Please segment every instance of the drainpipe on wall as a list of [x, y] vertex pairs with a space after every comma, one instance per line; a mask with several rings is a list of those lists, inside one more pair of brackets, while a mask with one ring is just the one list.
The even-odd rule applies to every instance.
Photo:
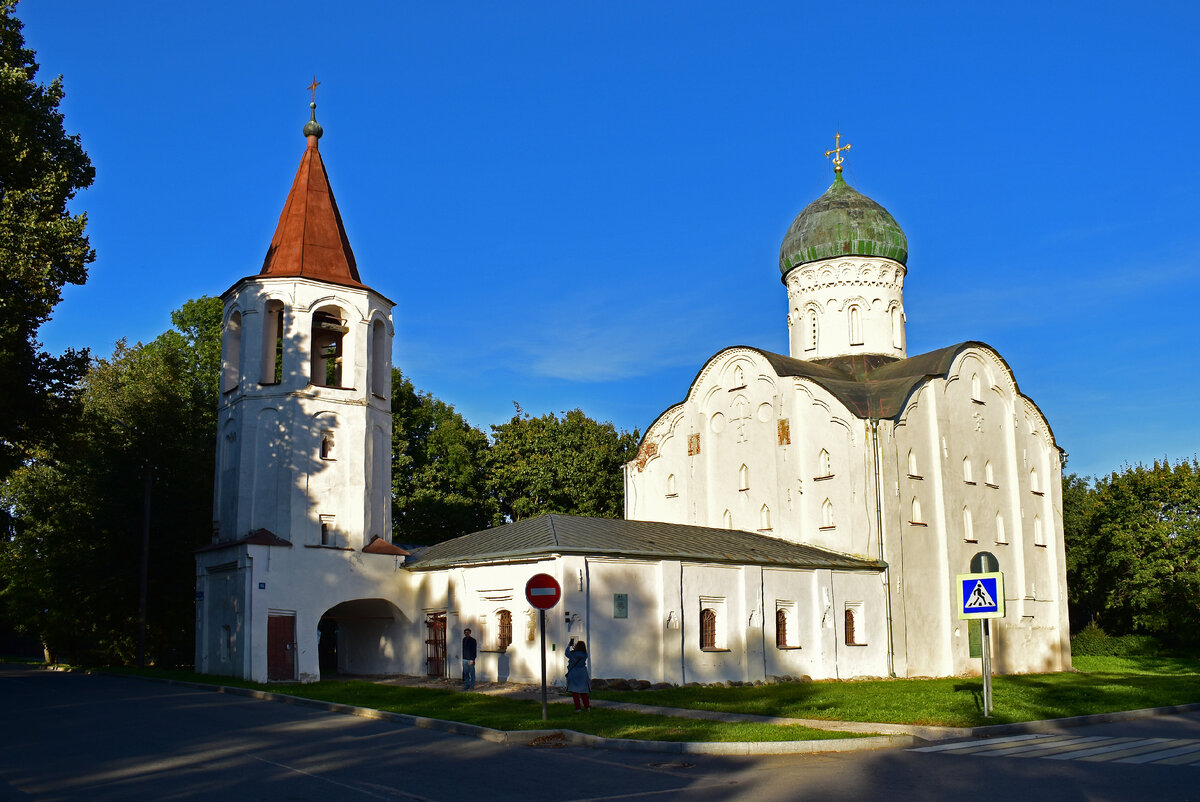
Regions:
[[[872, 432], [873, 446], [875, 495], [876, 507], [876, 521], [878, 536], [878, 559], [886, 565], [883, 535], [881, 449], [879, 438], [879, 419], [871, 418], [868, 422]], [[886, 622], [887, 634], [887, 665], [889, 677], [896, 677], [894, 667], [894, 646], [892, 612], [892, 598], [889, 566], [884, 569]]]

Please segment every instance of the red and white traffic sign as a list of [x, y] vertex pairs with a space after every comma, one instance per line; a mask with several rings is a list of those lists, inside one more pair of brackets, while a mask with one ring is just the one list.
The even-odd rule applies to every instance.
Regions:
[[541, 610], [546, 610], [555, 606], [561, 598], [561, 588], [556, 579], [548, 574], [541, 573], [535, 575], [529, 579], [526, 585], [526, 596], [529, 603], [534, 607]]

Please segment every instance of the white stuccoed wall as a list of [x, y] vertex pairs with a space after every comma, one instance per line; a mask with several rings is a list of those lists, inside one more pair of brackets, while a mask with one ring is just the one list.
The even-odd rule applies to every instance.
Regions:
[[[902, 292], [906, 268], [897, 262], [881, 257], [846, 256], [807, 263], [793, 268], [784, 279], [788, 294], [788, 325], [791, 356], [808, 360], [858, 354], [881, 354], [902, 358], [906, 357], [905, 320]], [[857, 306], [861, 314], [861, 342], [852, 342], [849, 311], [852, 306]], [[815, 316], [818, 333], [816, 344], [812, 342], [811, 327]]]

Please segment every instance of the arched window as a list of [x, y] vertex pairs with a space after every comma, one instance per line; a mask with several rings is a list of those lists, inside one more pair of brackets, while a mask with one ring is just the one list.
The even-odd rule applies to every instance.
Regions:
[[997, 512], [995, 517], [996, 525], [996, 544], [1007, 544], [1007, 538], [1003, 516], [1000, 512]]
[[901, 319], [901, 313], [899, 307], [893, 307], [891, 310], [891, 321], [893, 348], [899, 350], [903, 348], [903, 341]]
[[701, 611], [700, 620], [700, 649], [717, 649], [717, 614], [712, 608], [706, 608]]
[[833, 476], [831, 457], [827, 450], [821, 449], [818, 455], [818, 478], [823, 478]]
[[911, 505], [911, 514], [910, 523], [923, 523], [922, 510], [921, 504], [918, 498], [914, 496]]
[[981, 386], [980, 380], [978, 374], [976, 373], [971, 376], [971, 397], [973, 401], [982, 403]]
[[510, 610], [502, 609], [496, 612], [497, 633], [496, 647], [497, 651], [504, 652], [513, 641], [512, 630], [512, 616]]
[[787, 611], [781, 608], [776, 611], [776, 644], [777, 648], [786, 648], [789, 646], [788, 637], [788, 628]]
[[910, 449], [908, 453], [908, 475], [915, 478], [920, 476], [918, 469], [917, 459], [914, 451]]
[[1033, 525], [1034, 523], [1034, 545], [1043, 547], [1047, 545], [1042, 523], [1040, 517], [1035, 515]]
[[817, 310], [811, 307], [806, 314], [807, 319], [805, 349], [807, 351], [811, 351], [817, 349], [818, 341], [819, 327]]
[[963, 481], [969, 484], [974, 484], [973, 471], [972, 464], [969, 456], [963, 458], [962, 466], [963, 476]]
[[866, 645], [859, 630], [862, 602], [846, 602], [844, 610], [844, 640], [846, 645]]
[[835, 525], [834, 510], [834, 506], [830, 499], [826, 498], [822, 505], [822, 528], [833, 528]]
[[739, 365], [735, 365], [733, 371], [733, 379], [735, 387], [741, 387], [745, 386], [744, 373], [742, 367]]
[[284, 309], [282, 301], [271, 299], [266, 302], [264, 308], [261, 354], [261, 364], [260, 383], [268, 385], [281, 383], [283, 371]]
[[744, 464], [742, 464], [739, 469], [739, 490], [749, 490], [749, 472], [748, 467]]
[[1039, 485], [1039, 481], [1037, 469], [1033, 468], [1030, 474], [1030, 486], [1033, 493], [1040, 493], [1041, 489]]
[[861, 309], [856, 305], [849, 308], [849, 323], [850, 345], [859, 345], [863, 344]]
[[990, 461], [985, 462], [985, 483], [991, 486], [996, 486], [994, 472], [992, 464]]
[[666, 481], [666, 494], [668, 497], [677, 496], [676, 483], [676, 479], [674, 474], [668, 474]]
[[240, 378], [241, 336], [242, 321], [240, 312], [235, 312], [230, 315], [227, 323], [223, 340], [223, 368], [222, 391], [226, 393], [239, 385]]
[[976, 538], [973, 529], [973, 521], [971, 512], [969, 508], [964, 507], [962, 516], [963, 518], [963, 533], [964, 541], [975, 542]]
[[760, 510], [760, 530], [768, 530], [772, 529], [771, 522], [771, 513], [769, 507], [764, 504]]
[[312, 319], [311, 341], [312, 353], [312, 371], [310, 380], [312, 384], [339, 388], [343, 386], [343, 338], [349, 330], [344, 323], [341, 310], [335, 306], [329, 306], [314, 312]]
[[733, 524], [732, 517], [730, 512], [727, 508], [723, 513], [722, 518], [722, 525], [724, 528], [732, 530], [733, 528]]
[[382, 320], [376, 319], [372, 324], [372, 356], [371, 360], [372, 380], [372, 393], [381, 399], [389, 396], [391, 373], [389, 369], [390, 363], [388, 356], [388, 340], [386, 326]]

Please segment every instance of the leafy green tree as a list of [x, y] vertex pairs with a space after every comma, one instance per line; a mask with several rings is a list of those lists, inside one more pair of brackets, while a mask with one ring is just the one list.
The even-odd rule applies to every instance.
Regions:
[[1062, 478], [1063, 518], [1071, 629], [1077, 631], [1095, 620], [1103, 606], [1103, 598], [1100, 592], [1098, 571], [1100, 546], [1096, 539], [1093, 521], [1096, 505], [1096, 492], [1091, 479], [1071, 473]]
[[89, 186], [95, 177], [93, 168], [77, 137], [66, 134], [58, 107], [64, 95], [61, 75], [48, 85], [38, 84], [35, 53], [25, 47], [20, 20], [14, 16], [16, 0], [0, 0], [0, 382], [5, 394], [5, 414], [0, 417], [0, 478], [17, 465], [56, 423], [69, 418], [69, 391], [87, 367], [87, 353], [71, 350], [56, 358], [42, 351], [36, 334], [60, 299], [64, 284], [84, 284], [94, 254], [85, 235], [86, 214], [71, 214], [67, 205], [78, 191]]
[[160, 663], [187, 662], [192, 649], [194, 549], [206, 542], [210, 532], [218, 362], [210, 358], [219, 330], [222, 306], [219, 299], [204, 298], [188, 303], [172, 317], [178, 327], [144, 346], [119, 343], [111, 359], [96, 360], [82, 382], [79, 417], [63, 429], [55, 442], [14, 470], [0, 489], [0, 503], [13, 512], [13, 523], [0, 546], [0, 600], [9, 621], [41, 638], [50, 654], [70, 660], [131, 663], [137, 652], [139, 571], [146, 471], [152, 479], [147, 614], [147, 647], [152, 659]]
[[522, 519], [546, 513], [560, 513], [620, 519], [624, 512], [624, 483], [622, 466], [636, 455], [638, 433], [618, 432], [611, 423], [598, 423], [578, 409], [565, 412], [561, 418], [553, 413], [533, 418], [515, 404], [516, 413], [508, 422], [493, 426], [493, 443], [488, 455], [488, 485], [499, 506], [500, 521]]
[[1195, 459], [1172, 465], [1166, 461], [1129, 467], [1098, 484], [1092, 520], [1096, 583], [1094, 593], [1099, 607], [1099, 625], [1110, 634], [1150, 634], [1171, 645], [1200, 645], [1200, 464]]
[[489, 446], [487, 436], [469, 424], [453, 407], [427, 393], [419, 392], [399, 369], [393, 369], [392, 390], [393, 451], [392, 462], [393, 540], [398, 543], [431, 544], [488, 527], [496, 516], [497, 504], [488, 494], [485, 478], [486, 456]]

